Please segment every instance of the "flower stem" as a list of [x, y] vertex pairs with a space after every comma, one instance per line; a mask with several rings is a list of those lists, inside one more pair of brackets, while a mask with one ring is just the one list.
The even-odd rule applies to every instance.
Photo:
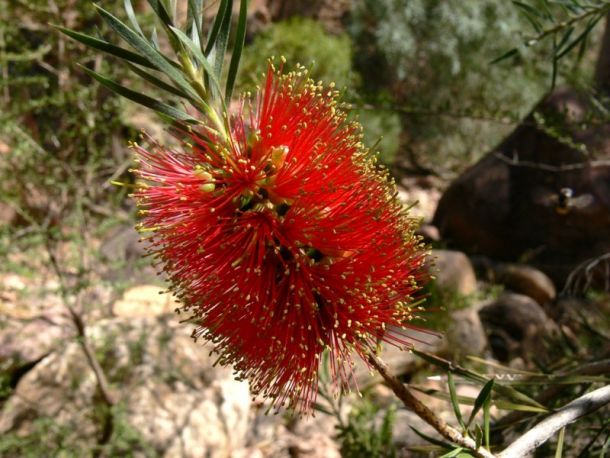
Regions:
[[368, 361], [380, 374], [391, 389], [407, 408], [411, 410], [430, 425], [445, 438], [461, 447], [465, 448], [471, 451], [473, 455], [479, 458], [494, 458], [494, 454], [482, 447], [477, 447], [474, 440], [461, 434], [459, 431], [449, 425], [443, 420], [434, 414], [431, 410], [415, 397], [409, 389], [394, 375], [389, 372], [389, 367], [372, 352], [368, 354]]

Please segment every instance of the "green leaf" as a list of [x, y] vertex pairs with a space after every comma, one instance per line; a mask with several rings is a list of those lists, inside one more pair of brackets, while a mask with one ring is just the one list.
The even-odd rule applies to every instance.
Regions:
[[445, 449], [449, 450], [453, 449], [453, 446], [447, 442], [440, 440], [434, 438], [423, 433], [414, 427], [409, 425], [410, 428], [419, 436], [425, 440], [433, 444], [441, 447]]
[[202, 25], [204, 0], [188, 0], [187, 21], [187, 33], [190, 33], [192, 39], [200, 48], [203, 40], [203, 23]]
[[495, 64], [507, 59], [517, 54], [518, 54], [519, 50], [518, 48], [514, 48], [504, 53], [498, 57], [489, 62], [491, 63], [489, 64]]
[[187, 94], [162, 80], [149, 73], [134, 65], [127, 63], [128, 66], [132, 71], [145, 80], [165, 91], [186, 99], [189, 98]]
[[568, 41], [574, 31], [574, 27], [569, 27], [563, 34], [561, 39], [558, 43], [556, 48], [556, 52], [555, 54], [561, 50], [562, 48]]
[[[159, 19], [164, 29], [166, 30], [168, 39], [173, 50], [177, 53], [181, 51], [179, 42], [173, 34], [171, 28], [174, 24], [172, 17], [168, 11], [163, 0], [148, 0], [151, 7]], [[172, 8], [175, 10], [175, 3]]]
[[192, 54], [195, 58], [198, 63], [202, 66], [208, 75], [214, 86], [217, 91], [220, 91], [220, 85], [214, 74], [214, 70], [207, 59], [201, 51], [191, 39], [183, 32], [179, 28], [171, 27], [172, 32], [174, 33], [178, 40], [180, 40]]
[[116, 93], [122, 96], [153, 110], [166, 115], [173, 119], [180, 121], [184, 121], [192, 123], [197, 123], [197, 120], [186, 113], [171, 106], [140, 93], [132, 90], [113, 81], [100, 74], [81, 65], [81, 66], [86, 72], [100, 83]]
[[463, 420], [459, 404], [453, 376], [451, 372], [448, 372], [448, 384], [450, 395], [451, 402], [456, 418], [461, 426], [463, 430], [466, 430]]
[[382, 424], [380, 430], [379, 437], [382, 445], [389, 445], [393, 443], [393, 428], [395, 420], [395, 407], [390, 407], [384, 415]]
[[[222, 22], [229, 5], [229, 0], [221, 0], [218, 11], [216, 15], [211, 29], [207, 40], [206, 47], [204, 53], [208, 57], [214, 46], [219, 33]], [[229, 8], [229, 15], [231, 10]]]
[[234, 47], [233, 48], [227, 79], [225, 94], [225, 99], [230, 101], [233, 90], [245, 41], [247, 21], [247, 16], [248, 0], [241, 0], [240, 9], [237, 28]]
[[161, 22], [164, 26], [173, 26], [173, 22], [168, 11], [167, 10], [163, 2], [159, 0], [148, 0], [148, 2], [155, 13], [159, 18]]
[[494, 384], [494, 379], [490, 379], [484, 386], [477, 397], [474, 404], [473, 409], [467, 422], [467, 427], [469, 427], [478, 412], [484, 404], [490, 397]]
[[462, 447], [458, 447], [447, 453], [440, 456], [439, 458], [453, 458], [457, 456], [464, 450]]
[[214, 49], [214, 66], [216, 77], [219, 81], [221, 79], [222, 69], [224, 63], [229, 37], [231, 25], [231, 21], [233, 0], [229, 0], [220, 25], [218, 33], [215, 40]]
[[71, 30], [54, 24], [53, 27], [71, 38], [92, 48], [97, 49], [132, 63], [151, 68], [155, 67], [145, 58], [133, 52], [100, 39]]
[[321, 404], [317, 402], [313, 404], [313, 409], [316, 411], [318, 411], [330, 416], [333, 416], [333, 412]]
[[563, 455], [563, 448], [565, 437], [565, 427], [564, 427], [560, 430], [559, 434], [556, 452], [555, 454], [555, 458], [561, 458]]
[[[519, 404], [501, 399], [496, 399], [492, 401], [494, 406], [501, 410], [514, 410], [527, 412], [544, 413], [548, 412], [548, 409], [524, 404]], [[412, 388], [421, 392], [439, 399], [450, 401], [450, 394], [438, 390], [411, 385]], [[475, 398], [464, 396], [456, 396], [460, 404], [470, 405], [474, 405]]]
[[575, 39], [556, 55], [556, 59], [559, 60], [571, 51], [575, 47], [586, 39], [591, 31], [597, 24], [602, 17], [602, 14], [594, 17], [590, 20], [585, 28]]
[[472, 355], [466, 357], [468, 359], [475, 362], [489, 367], [502, 370], [508, 373], [516, 373], [526, 375], [543, 375], [539, 372], [534, 372], [515, 368], [482, 358]]
[[157, 30], [155, 26], [153, 26], [150, 39], [150, 42], [153, 48], [159, 51], [160, 49], [158, 38]]
[[144, 38], [139, 35], [110, 13], [99, 6], [100, 5], [94, 4], [100, 14], [113, 30], [118, 33], [121, 37], [153, 64], [156, 68], [164, 73], [177, 84], [185, 92], [194, 99], [199, 99], [197, 94], [184, 77], [181, 71], [173, 65], [156, 49]]
[[[471, 370], [463, 368], [435, 355], [413, 348], [412, 352], [423, 359], [434, 365], [478, 383], [483, 384], [487, 383], [487, 378], [481, 374]], [[496, 393], [501, 395], [506, 398], [518, 403], [523, 403], [547, 411], [543, 405], [521, 392], [509, 386], [506, 386], [499, 383], [495, 383], [493, 388]]]
[[483, 439], [483, 432], [479, 424], [475, 424], [474, 430], [475, 436], [475, 441], [476, 449], [479, 449], [482, 443]]
[[554, 35], [553, 40], [553, 53], [552, 62], [551, 83], [551, 90], [555, 89], [556, 84], [558, 69], [558, 59], [555, 57], [557, 48], [556, 38]]
[[[483, 403], [484, 421], [484, 427], [485, 443], [488, 450], [490, 446], [490, 415], [491, 395], [491, 391], [485, 399]], [[493, 383], [493, 379], [491, 382]]]
[[135, 30], [142, 36], [144, 36], [144, 34], [138, 22], [131, 0], [124, 0], [124, 8], [125, 10], [129, 20]]
[[523, 11], [541, 19], [545, 18], [544, 17], [544, 14], [537, 10], [533, 7], [530, 5], [520, 1], [514, 0], [512, 2], [512, 3], [523, 10]]

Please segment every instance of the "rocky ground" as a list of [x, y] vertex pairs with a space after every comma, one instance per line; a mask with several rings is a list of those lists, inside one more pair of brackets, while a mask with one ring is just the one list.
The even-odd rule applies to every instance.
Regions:
[[[78, 287], [78, 271], [60, 281], [50, 271], [4, 272], [0, 276], [0, 456], [47, 456], [62, 450], [63, 456], [117, 456], [121, 455], [177, 457], [341, 457], [338, 421], [346, 422], [351, 412], [363, 402], [352, 394], [338, 408], [338, 417], [320, 412], [313, 418], [294, 418], [285, 412], [267, 415], [264, 401], [251, 398], [247, 383], [235, 381], [230, 368], [217, 367], [209, 346], [191, 341], [189, 324], [180, 324], [174, 302], [152, 270], [138, 261], [142, 252], [135, 231], [126, 226], [114, 230], [96, 245], [98, 259], [107, 267], [88, 276], [86, 286]], [[522, 369], [554, 357], [551, 341], [556, 335], [575, 336], [578, 312], [586, 306], [590, 317], [610, 317], [608, 300], [566, 299], [558, 293], [553, 282], [541, 271], [525, 264], [492, 262], [480, 257], [471, 259], [460, 251], [436, 248], [432, 252], [436, 279], [427, 289], [430, 305], [421, 326], [439, 330], [438, 336], [412, 331], [419, 349], [462, 363], [469, 354]], [[387, 347], [381, 355], [395, 373], [423, 388], [445, 390], [445, 381], [428, 378], [442, 373], [409, 352]], [[65, 304], [77, 308], [86, 325], [86, 335], [109, 382], [115, 403], [110, 415], [101, 397], [96, 380]], [[425, 445], [425, 441], [411, 430], [411, 425], [432, 436], [434, 432], [412, 413], [398, 407], [392, 438], [401, 456], [412, 456], [411, 447]], [[386, 408], [397, 403], [390, 390], [361, 363], [355, 369], [358, 384], [367, 400], [380, 408], [376, 422], [380, 425]], [[440, 192], [406, 180], [401, 186], [400, 196], [406, 203], [421, 202], [413, 211], [425, 221], [431, 221]], [[422, 394], [422, 399], [448, 421], [455, 423], [450, 403]], [[424, 224], [420, 233], [438, 247], [438, 229]], [[475, 398], [479, 388], [459, 381], [458, 394]]]

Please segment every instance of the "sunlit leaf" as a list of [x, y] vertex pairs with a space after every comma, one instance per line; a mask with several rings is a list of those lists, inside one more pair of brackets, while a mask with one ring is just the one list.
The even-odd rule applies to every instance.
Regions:
[[132, 63], [152, 68], [155, 67], [147, 59], [133, 52], [100, 39], [87, 35], [59, 26], [53, 25], [56, 29], [73, 39], [95, 49], [97, 49]]
[[473, 409], [467, 422], [467, 427], [469, 427], [478, 412], [483, 406], [486, 401], [490, 398], [492, 390], [494, 386], [494, 379], [490, 379], [484, 386], [477, 397], [474, 403]]
[[98, 73], [83, 66], [81, 66], [86, 72], [100, 83], [116, 93], [135, 102], [153, 110], [166, 115], [176, 120], [197, 123], [196, 119], [184, 112], [169, 105], [145, 95], [125, 87]]
[[245, 40], [247, 21], [247, 16], [248, 0], [241, 0], [238, 22], [234, 46], [233, 47], [225, 91], [225, 98], [230, 101], [235, 82]]
[[187, 81], [180, 70], [174, 66], [156, 49], [145, 39], [128, 27], [121, 21], [113, 15], [99, 6], [95, 5], [101, 15], [115, 32], [116, 32], [128, 43], [137, 50], [159, 70], [163, 72], [177, 84], [184, 91], [195, 99], [199, 98], [197, 94]]
[[457, 394], [454, 381], [453, 376], [450, 371], [448, 374], [448, 384], [451, 402], [456, 418], [464, 431], [466, 428], [462, 416], [460, 408]]

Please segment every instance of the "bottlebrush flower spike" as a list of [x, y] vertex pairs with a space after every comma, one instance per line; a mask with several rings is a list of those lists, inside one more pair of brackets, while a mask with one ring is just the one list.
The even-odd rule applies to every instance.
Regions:
[[424, 251], [412, 231], [413, 222], [397, 200], [393, 183], [377, 168], [361, 141], [361, 125], [348, 121], [337, 103], [338, 92], [307, 79], [305, 68], [285, 75], [271, 66], [264, 86], [253, 103], [244, 98], [238, 113], [231, 117], [229, 133], [221, 134], [206, 127], [192, 129], [187, 149], [178, 152], [157, 144], [150, 150], [134, 145], [140, 165], [135, 174], [145, 183], [134, 195], [143, 215], [142, 230], [152, 231], [151, 253], [161, 261], [174, 293], [199, 324], [193, 335], [213, 342], [223, 364], [231, 364], [239, 376], [250, 381], [252, 392], [272, 398], [275, 407], [286, 404], [302, 412], [309, 412], [317, 394], [318, 368], [322, 351], [329, 350], [333, 379], [346, 388], [351, 378], [352, 352], [363, 356], [381, 340], [397, 345], [407, 345], [409, 340], [394, 327], [407, 327], [413, 315], [412, 298], [423, 276]]

